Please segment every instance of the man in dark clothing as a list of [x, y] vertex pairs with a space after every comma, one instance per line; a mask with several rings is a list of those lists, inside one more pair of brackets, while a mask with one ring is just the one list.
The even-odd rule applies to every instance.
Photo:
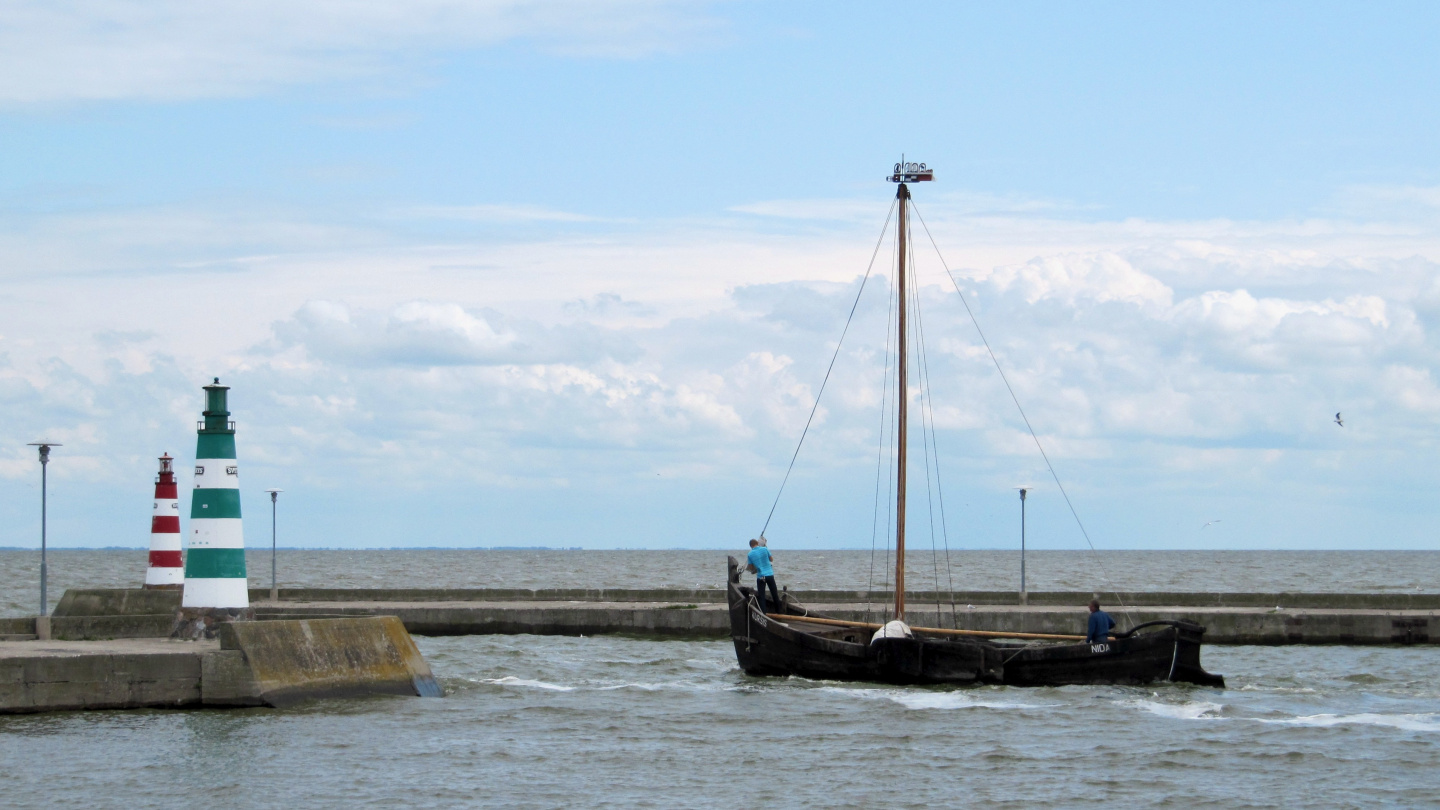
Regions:
[[1090, 613], [1088, 622], [1086, 639], [1087, 643], [1102, 643], [1107, 641], [1110, 630], [1114, 628], [1116, 623], [1105, 611], [1101, 610], [1098, 600], [1092, 600], [1089, 604]]

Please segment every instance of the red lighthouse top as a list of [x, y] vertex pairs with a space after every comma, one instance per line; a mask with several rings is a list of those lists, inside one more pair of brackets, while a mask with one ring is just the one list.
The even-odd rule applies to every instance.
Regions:
[[159, 458], [159, 474], [156, 481], [157, 485], [174, 484], [173, 459], [166, 453]]

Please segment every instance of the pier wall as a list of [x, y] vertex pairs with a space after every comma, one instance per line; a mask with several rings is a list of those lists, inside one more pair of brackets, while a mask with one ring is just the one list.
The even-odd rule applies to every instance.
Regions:
[[[716, 589], [281, 589], [279, 601], [268, 601], [268, 590], [252, 591], [257, 619], [317, 619], [331, 617], [396, 616], [410, 633], [423, 635], [510, 634], [524, 633], [582, 635], [621, 633], [638, 635], [727, 637], [729, 631], [723, 591]], [[1228, 593], [1144, 592], [1100, 597], [1122, 628], [1153, 620], [1185, 618], [1207, 627], [1205, 642], [1216, 644], [1427, 644], [1440, 642], [1440, 594]], [[1090, 593], [1067, 592], [1030, 593], [1027, 605], [1017, 605], [1014, 592], [957, 592], [953, 618], [949, 594], [913, 592], [907, 595], [910, 624], [994, 631], [1073, 634], [1083, 632]], [[112, 589], [67, 591], [51, 623], [55, 639], [165, 636], [174, 613], [147, 613], [179, 599], [175, 592]], [[806, 591], [793, 594], [799, 601], [835, 618], [875, 622], [890, 599], [848, 591]]]
[[[589, 635], [609, 633], [644, 635], [729, 637], [728, 609], [716, 604], [685, 606], [648, 603], [522, 603], [518, 604], [312, 603], [257, 608], [257, 616], [299, 617], [309, 611], [331, 615], [394, 615], [417, 635], [532, 634]], [[1206, 626], [1206, 643], [1239, 645], [1330, 644], [1429, 644], [1440, 640], [1440, 611], [1386, 611], [1368, 610], [1201, 608], [1138, 608], [1111, 612], [1123, 628], [1150, 621], [1186, 619]], [[1087, 615], [1085, 608], [1006, 607], [960, 608], [953, 616], [947, 606], [937, 614], [933, 605], [922, 607], [910, 606], [906, 617], [911, 625], [1005, 632], [1068, 634], [1084, 633]], [[823, 614], [838, 619], [879, 622], [883, 615], [862, 605], [824, 605]]]
[[95, 641], [0, 641], [0, 714], [87, 709], [166, 708], [257, 706], [284, 707], [305, 699], [372, 694], [439, 696], [441, 688], [409, 635], [395, 616], [335, 618], [224, 624], [216, 641], [176, 641], [160, 638]]
[[192, 645], [183, 649], [158, 640], [133, 640], [124, 642], [109, 642], [102, 646], [81, 642], [7, 642], [0, 645], [0, 713], [22, 713], [62, 710], [140, 708], [182, 708], [201, 704], [201, 658], [205, 651]]
[[[1030, 592], [1026, 604], [1034, 606], [1082, 606], [1097, 598], [1110, 609], [1117, 606], [1246, 607], [1270, 608], [1275, 606], [1338, 609], [1440, 610], [1440, 593], [1191, 592], [1148, 591], [1140, 592]], [[464, 589], [354, 589], [280, 588], [279, 601], [310, 602], [560, 602], [565, 601], [608, 602], [724, 603], [725, 589], [508, 589], [486, 588]], [[1012, 591], [906, 591], [907, 604], [932, 604], [1019, 605], [1018, 593]], [[805, 604], [886, 604], [894, 601], [891, 591], [806, 590], [795, 593]], [[251, 589], [251, 603], [269, 600], [269, 589]]]
[[[1026, 604], [1033, 606], [1073, 607], [1086, 605], [1092, 598], [1099, 598], [1108, 610], [1123, 607], [1177, 607], [1298, 608], [1402, 610], [1440, 610], [1440, 593], [1220, 592], [1173, 592], [1169, 591], [1101, 592], [1029, 592]], [[278, 594], [280, 602], [601, 602], [724, 603], [726, 594], [723, 588], [691, 589], [573, 589], [561, 588], [529, 589], [475, 588], [471, 589], [377, 588], [334, 589], [320, 588], [280, 588]], [[180, 605], [180, 592], [136, 589], [69, 589], [55, 609], [54, 616], [132, 615], [173, 613]], [[967, 605], [1019, 605], [1018, 593], [1011, 591], [906, 591], [906, 603], [921, 605], [948, 604]], [[805, 604], [886, 604], [894, 601], [889, 591], [805, 590], [794, 593]], [[269, 602], [269, 589], [250, 588], [251, 603]]]

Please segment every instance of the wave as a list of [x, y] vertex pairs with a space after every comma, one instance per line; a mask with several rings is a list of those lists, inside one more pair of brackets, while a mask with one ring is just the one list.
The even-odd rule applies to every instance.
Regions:
[[1369, 725], [1411, 731], [1440, 732], [1440, 715], [1432, 713], [1424, 714], [1390, 714], [1363, 713], [1348, 715], [1322, 714], [1281, 719], [1259, 719], [1261, 723], [1316, 727], [1328, 727], [1340, 725]]
[[1131, 705], [1160, 716], [1174, 719], [1191, 720], [1216, 720], [1223, 719], [1217, 715], [1223, 708], [1222, 704], [1205, 701], [1194, 701], [1178, 704], [1140, 699], [1129, 701], [1116, 701], [1122, 705]]
[[1246, 684], [1236, 687], [1226, 687], [1235, 691], [1246, 692], [1259, 692], [1283, 694], [1316, 694], [1319, 690], [1312, 687], [1296, 687], [1268, 686], [1257, 684]]
[[472, 683], [477, 683], [565, 692], [576, 691], [602, 692], [632, 689], [646, 692], [667, 691], [700, 692], [737, 691], [744, 687], [735, 685], [698, 683], [691, 681], [671, 681], [650, 683], [642, 682], [597, 682], [591, 681], [573, 685], [563, 685], [532, 679], [507, 676], [501, 678], [467, 679]]
[[553, 691], [574, 691], [577, 687], [560, 685], [536, 680], [520, 678], [513, 676], [506, 676], [501, 678], [487, 679], [480, 679], [476, 682], [506, 686], [514, 686], [535, 688]]
[[[1430, 732], [1440, 732], [1440, 713], [1398, 714], [1359, 713], [1346, 715], [1332, 714], [1320, 714], [1282, 718], [1243, 718], [1266, 724], [1311, 727], [1328, 727], [1346, 725], [1366, 725], [1411, 731]], [[1220, 713], [1224, 707], [1220, 703], [1198, 701], [1176, 704], [1141, 699], [1124, 703], [1164, 717], [1185, 720], [1222, 720]]]
[[587, 687], [596, 691], [609, 691], [625, 689], [637, 689], [643, 691], [658, 691], [673, 690], [695, 692], [739, 691], [739, 687], [733, 685], [713, 684], [705, 684], [683, 681], [653, 683], [629, 682]]
[[966, 691], [929, 691], [894, 689], [867, 689], [836, 687], [821, 687], [816, 691], [874, 700], [887, 700], [913, 710], [952, 710], [978, 708], [993, 709], [1045, 709], [1046, 705], [1010, 701], [986, 700]]

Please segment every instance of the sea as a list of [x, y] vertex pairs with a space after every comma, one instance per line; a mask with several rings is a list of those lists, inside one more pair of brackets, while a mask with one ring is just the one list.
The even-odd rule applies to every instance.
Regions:
[[[1440, 807], [1440, 647], [1205, 647], [1202, 663], [1228, 680], [1225, 689], [1166, 684], [1146, 687], [905, 687], [746, 676], [737, 669], [730, 641], [622, 637], [474, 636], [416, 639], [447, 692], [443, 699], [389, 698], [314, 701], [289, 709], [94, 712], [0, 717], [0, 807], [607, 807], [623, 808], [804, 807]], [[276, 558], [279, 584], [345, 587], [715, 587], [723, 582], [725, 551], [440, 550], [281, 550]], [[1435, 592], [1440, 585], [1440, 552], [1040, 551], [1026, 558], [1030, 590], [1127, 590]], [[60, 551], [50, 553], [51, 587], [132, 587], [143, 574], [144, 550]], [[777, 575], [792, 588], [864, 588], [869, 551], [776, 551]], [[1018, 554], [997, 551], [955, 552], [930, 577], [966, 589], [1011, 589], [1018, 578]], [[0, 551], [0, 600], [11, 615], [34, 611], [38, 552]], [[248, 555], [253, 585], [269, 586], [267, 551]], [[923, 568], [911, 559], [913, 584]]]

